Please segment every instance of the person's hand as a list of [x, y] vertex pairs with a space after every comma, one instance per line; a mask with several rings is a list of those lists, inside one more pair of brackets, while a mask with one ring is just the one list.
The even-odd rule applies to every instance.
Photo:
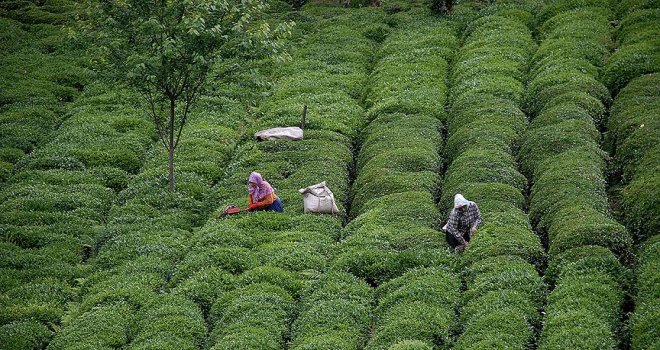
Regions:
[[474, 236], [475, 232], [476, 234], [477, 229], [476, 227], [472, 227], [470, 230], [470, 235], [471, 237]]
[[455, 247], [455, 252], [458, 253], [463, 253], [467, 247], [468, 246], [468, 242], [465, 242], [465, 244], [459, 245]]
[[257, 208], [257, 205], [255, 204], [250, 204], [246, 209], [247, 211], [251, 211]]

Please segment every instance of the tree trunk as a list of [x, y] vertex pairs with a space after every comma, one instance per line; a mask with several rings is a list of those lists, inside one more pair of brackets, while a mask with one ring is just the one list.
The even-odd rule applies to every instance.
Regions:
[[174, 193], [175, 190], [174, 164], [174, 144], [174, 132], [175, 110], [175, 100], [170, 100], [169, 138], [168, 150], [169, 162], [168, 160], [169, 178], [169, 190]]

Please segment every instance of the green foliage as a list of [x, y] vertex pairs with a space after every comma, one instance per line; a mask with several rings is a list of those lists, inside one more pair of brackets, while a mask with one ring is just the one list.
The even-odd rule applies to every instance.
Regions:
[[72, 324], [57, 333], [53, 340], [49, 345], [49, 349], [69, 349], [72, 345], [80, 348], [93, 347], [99, 349], [109, 349], [124, 346], [128, 343], [128, 335], [125, 329], [132, 323], [134, 316], [129, 307], [125, 304], [118, 304], [116, 305], [99, 307], [85, 313], [73, 321]]
[[532, 175], [534, 181], [530, 203], [530, 217], [539, 231], [548, 235], [550, 262], [546, 272], [546, 281], [555, 284], [555, 289], [548, 295], [547, 318], [541, 334], [538, 349], [585, 348], [614, 349], [618, 344], [614, 333], [619, 329], [620, 311], [623, 301], [623, 289], [629, 285], [629, 274], [620, 261], [626, 262], [630, 260], [632, 240], [625, 228], [610, 217], [604, 175], [606, 155], [599, 147], [599, 133], [596, 128], [605, 112], [605, 105], [609, 103], [609, 94], [597, 80], [611, 46], [609, 26], [613, 16], [608, 2], [597, 1], [579, 2], [571, 0], [558, 2], [548, 7], [540, 17], [541, 44], [533, 59], [531, 82], [526, 104], [529, 112], [536, 115], [521, 147], [521, 164], [526, 173]]
[[464, 294], [463, 300], [469, 302], [491, 291], [508, 290], [515, 291], [523, 295], [536, 305], [541, 305], [544, 297], [546, 288], [540, 277], [534, 267], [525, 261], [518, 257], [512, 256], [499, 256], [485, 259], [470, 266], [467, 282], [468, 289]]
[[52, 336], [52, 331], [47, 328], [46, 326], [35, 321], [24, 321], [5, 324], [0, 327], [0, 344], [2, 344], [3, 349], [12, 350], [44, 348]]
[[291, 297], [284, 289], [268, 284], [254, 284], [247, 287], [237, 289], [227, 293], [217, 300], [211, 309], [210, 318], [211, 323], [215, 325], [210, 340], [217, 346], [224, 344], [230, 339], [254, 330], [263, 333], [264, 340], [270, 340], [280, 342], [286, 331], [287, 321], [291, 319], [294, 305]]
[[631, 319], [632, 349], [652, 348], [656, 343], [657, 338], [656, 327], [659, 313], [657, 307], [660, 296], [658, 292], [659, 278], [657, 272], [660, 265], [660, 236], [656, 235], [647, 240], [640, 248], [638, 256], [638, 266], [636, 267], [637, 279], [637, 292], [635, 301], [636, 309]]
[[657, 1], [653, 0], [621, 0], [616, 5], [616, 12], [618, 18], [622, 18], [634, 11], [642, 9], [653, 8], [657, 8]]
[[[522, 316], [528, 321], [530, 325], [536, 326], [540, 324], [542, 316], [538, 313], [537, 306], [526, 294], [516, 290], [501, 289], [490, 291], [481, 296], [476, 297], [461, 307], [461, 324], [468, 325], [475, 321], [482, 319], [487, 319], [491, 314], [495, 314], [499, 312], [507, 312], [516, 317]], [[520, 327], [521, 330], [526, 327]]]
[[615, 149], [614, 170], [622, 174], [622, 182], [628, 185], [622, 190], [622, 208], [627, 227], [640, 239], [651, 235], [657, 231], [659, 219], [657, 213], [658, 204], [656, 186], [658, 179], [657, 171], [660, 166], [657, 159], [660, 151], [657, 145], [659, 141], [657, 134], [657, 118], [653, 117], [657, 112], [660, 105], [657, 93], [658, 77], [657, 73], [639, 77], [633, 80], [619, 93], [612, 108], [609, 126], [612, 135], [610, 141]]
[[432, 346], [427, 342], [416, 340], [404, 340], [393, 345], [388, 349], [393, 350], [431, 350]]
[[427, 342], [438, 342], [442, 344], [447, 344], [449, 340], [449, 330], [452, 326], [454, 315], [453, 308], [458, 299], [459, 281], [454, 275], [439, 269], [414, 269], [399, 277], [381, 285], [376, 292], [379, 303], [376, 309], [377, 319], [376, 333], [367, 346], [367, 349], [386, 349], [404, 340], [419, 340]]
[[545, 287], [534, 266], [541, 266], [545, 259], [540, 240], [531, 230], [529, 220], [522, 210], [526, 206], [523, 194], [527, 186], [527, 179], [517, 171], [517, 164], [513, 156], [518, 148], [527, 125], [526, 115], [520, 110], [523, 101], [523, 88], [527, 79], [527, 64], [536, 47], [527, 28], [534, 16], [520, 4], [503, 4], [483, 9], [486, 16], [472, 22], [464, 32], [465, 44], [459, 54], [452, 77], [454, 84], [452, 104], [447, 127], [449, 136], [445, 152], [450, 162], [442, 188], [441, 207], [447, 213], [453, 206], [453, 196], [459, 192], [479, 205], [483, 221], [459, 262], [466, 270], [467, 289], [464, 293], [460, 322], [464, 329], [454, 347], [460, 349], [519, 348], [524, 350], [534, 339], [533, 327], [541, 321], [538, 309], [545, 295]]
[[[640, 176], [631, 182], [622, 192], [622, 205], [627, 226], [631, 231], [635, 232], [637, 237], [642, 239], [650, 236], [657, 232], [660, 227], [660, 218], [657, 213], [660, 206], [657, 194], [658, 184], [660, 184], [660, 177], [657, 172]], [[657, 162], [657, 155], [655, 159]]]
[[466, 264], [475, 263], [489, 257], [502, 256], [517, 256], [525, 260], [534, 265], [539, 266], [544, 262], [545, 256], [539, 237], [532, 232], [530, 227], [521, 227], [517, 225], [503, 224], [486, 219], [486, 223], [480, 227], [477, 234], [470, 243], [470, 248], [464, 253], [464, 260]]
[[490, 347], [505, 347], [511, 349], [527, 349], [534, 339], [534, 333], [532, 328], [528, 324], [528, 320], [519, 312], [499, 309], [467, 324], [465, 331], [454, 346], [457, 349], [486, 349]]
[[612, 90], [616, 92], [625, 87], [630, 80], [641, 75], [656, 72], [660, 69], [660, 54], [657, 49], [658, 45], [658, 40], [653, 41], [644, 41], [639, 43], [623, 46], [610, 57], [603, 73], [603, 79], [606, 85]]
[[561, 272], [566, 270], [577, 271], [597, 271], [614, 279], [622, 289], [627, 289], [630, 285], [632, 277], [628, 269], [624, 267], [618, 259], [609, 249], [598, 246], [581, 246], [575, 248], [569, 249], [559, 254], [553, 256], [549, 263], [544, 276], [545, 280], [551, 283], [555, 283]]
[[568, 267], [561, 275], [554, 290], [548, 297], [547, 317], [550, 319], [569, 312], [573, 310], [588, 310], [613, 327], [619, 322], [620, 314], [620, 310], [623, 300], [623, 293], [614, 279], [602, 273], [592, 270], [574, 270]]
[[622, 89], [632, 80], [644, 74], [657, 72], [660, 65], [660, 53], [657, 48], [658, 44], [657, 38], [660, 33], [660, 28], [657, 23], [659, 14], [656, 4], [654, 9], [642, 9], [647, 6], [634, 7], [623, 19], [616, 32], [617, 38], [620, 42], [620, 47], [612, 55], [605, 66], [603, 74], [603, 80], [614, 93], [618, 93]]
[[421, 227], [417, 225], [403, 225], [398, 229], [394, 223], [389, 225], [363, 225], [342, 242], [341, 252], [334, 258], [332, 269], [347, 271], [354, 275], [364, 279], [371, 284], [377, 285], [403, 274], [409, 269], [417, 267], [436, 267], [448, 265], [451, 258], [443, 235], [433, 229]]
[[[137, 348], [151, 348], [161, 340], [165, 340], [169, 343], [176, 341], [183, 341], [192, 345], [192, 348], [200, 348], [204, 342], [206, 334], [206, 326], [200, 310], [194, 303], [187, 299], [179, 296], [168, 295], [152, 300], [152, 305], [149, 305], [136, 316], [137, 320], [131, 346]], [[163, 348], [173, 348], [172, 345]], [[164, 346], [161, 342], [160, 346]]]
[[653, 9], [643, 9], [637, 10], [625, 16], [617, 28], [615, 34], [617, 39], [624, 45], [633, 44], [646, 41], [651, 41], [657, 35], [660, 30], [658, 23], [660, 12], [658, 8]]
[[210, 267], [196, 271], [190, 276], [176, 285], [172, 290], [173, 294], [181, 295], [188, 299], [197, 303], [205, 315], [208, 315], [213, 302], [226, 291], [231, 289], [234, 285], [234, 276], [227, 272], [216, 267]]
[[598, 245], [609, 249], [618, 256], [625, 260], [630, 258], [631, 252], [632, 239], [624, 226], [618, 223], [613, 219], [594, 210], [595, 209], [582, 207], [576, 205], [559, 210], [554, 218], [555, 222], [548, 231], [550, 243], [550, 254], [553, 255], [571, 248], [586, 245]]
[[352, 220], [348, 230], [353, 230], [367, 224], [385, 225], [395, 223], [400, 223], [400, 225], [414, 225], [419, 227], [434, 228], [439, 227], [439, 222], [438, 211], [430, 193], [422, 191], [411, 191], [387, 195], [369, 201], [364, 205], [370, 209]]
[[463, 182], [472, 183], [498, 183], [507, 184], [517, 189], [522, 192], [527, 185], [527, 179], [516, 170], [514, 158], [508, 153], [496, 150], [468, 150], [453, 159], [453, 163], [446, 173], [443, 188], [451, 189], [460, 186]]
[[295, 349], [358, 349], [365, 341], [370, 323], [370, 315], [372, 295], [372, 289], [362, 281], [347, 273], [328, 272], [311, 281], [305, 290], [300, 305], [301, 313], [293, 323], [291, 328], [292, 342], [291, 346]]
[[556, 316], [548, 320], [541, 335], [539, 349], [591, 348], [596, 349], [617, 349], [617, 343], [611, 327], [598, 317], [588, 310], [582, 309], [577, 309]]
[[[295, 349], [308, 349], [320, 342], [322, 348], [329, 346], [328, 342], [336, 342], [337, 338], [342, 339], [341, 346], [342, 349], [357, 349], [359, 345], [363, 342], [368, 330], [370, 309], [368, 304], [344, 299], [328, 300], [321, 301], [307, 309], [295, 322], [292, 330], [292, 334], [295, 339], [291, 347]], [[318, 337], [323, 334], [333, 337], [329, 339]]]

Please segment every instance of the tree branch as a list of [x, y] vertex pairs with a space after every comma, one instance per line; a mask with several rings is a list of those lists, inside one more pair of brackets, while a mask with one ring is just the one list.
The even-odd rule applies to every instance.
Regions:
[[185, 105], [183, 114], [180, 126], [177, 135], [174, 146], [175, 150], [179, 142], [182, 131], [184, 126], [187, 121], [188, 116], [190, 107], [194, 102], [201, 87], [204, 82], [204, 79], [199, 79], [199, 81], [190, 88], [191, 92], [186, 96], [185, 101]]
[[165, 139], [166, 134], [161, 125], [161, 120], [155, 110], [155, 103], [153, 97], [148, 89], [147, 92], [141, 91], [140, 92], [141, 97], [146, 100], [150, 107], [152, 117], [157, 130], [158, 135], [161, 142], [166, 149], [168, 149], [168, 145]]

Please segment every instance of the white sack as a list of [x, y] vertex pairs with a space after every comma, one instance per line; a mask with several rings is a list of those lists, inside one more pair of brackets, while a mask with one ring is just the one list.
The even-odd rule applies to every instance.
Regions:
[[330, 189], [326, 185], [326, 181], [299, 190], [303, 197], [304, 210], [305, 214], [311, 212], [316, 213], [337, 214], [339, 211], [334, 199], [334, 195]]
[[257, 140], [261, 141], [284, 140], [303, 140], [303, 130], [298, 127], [278, 127], [280, 128], [275, 128], [264, 130], [258, 132], [254, 135]]

